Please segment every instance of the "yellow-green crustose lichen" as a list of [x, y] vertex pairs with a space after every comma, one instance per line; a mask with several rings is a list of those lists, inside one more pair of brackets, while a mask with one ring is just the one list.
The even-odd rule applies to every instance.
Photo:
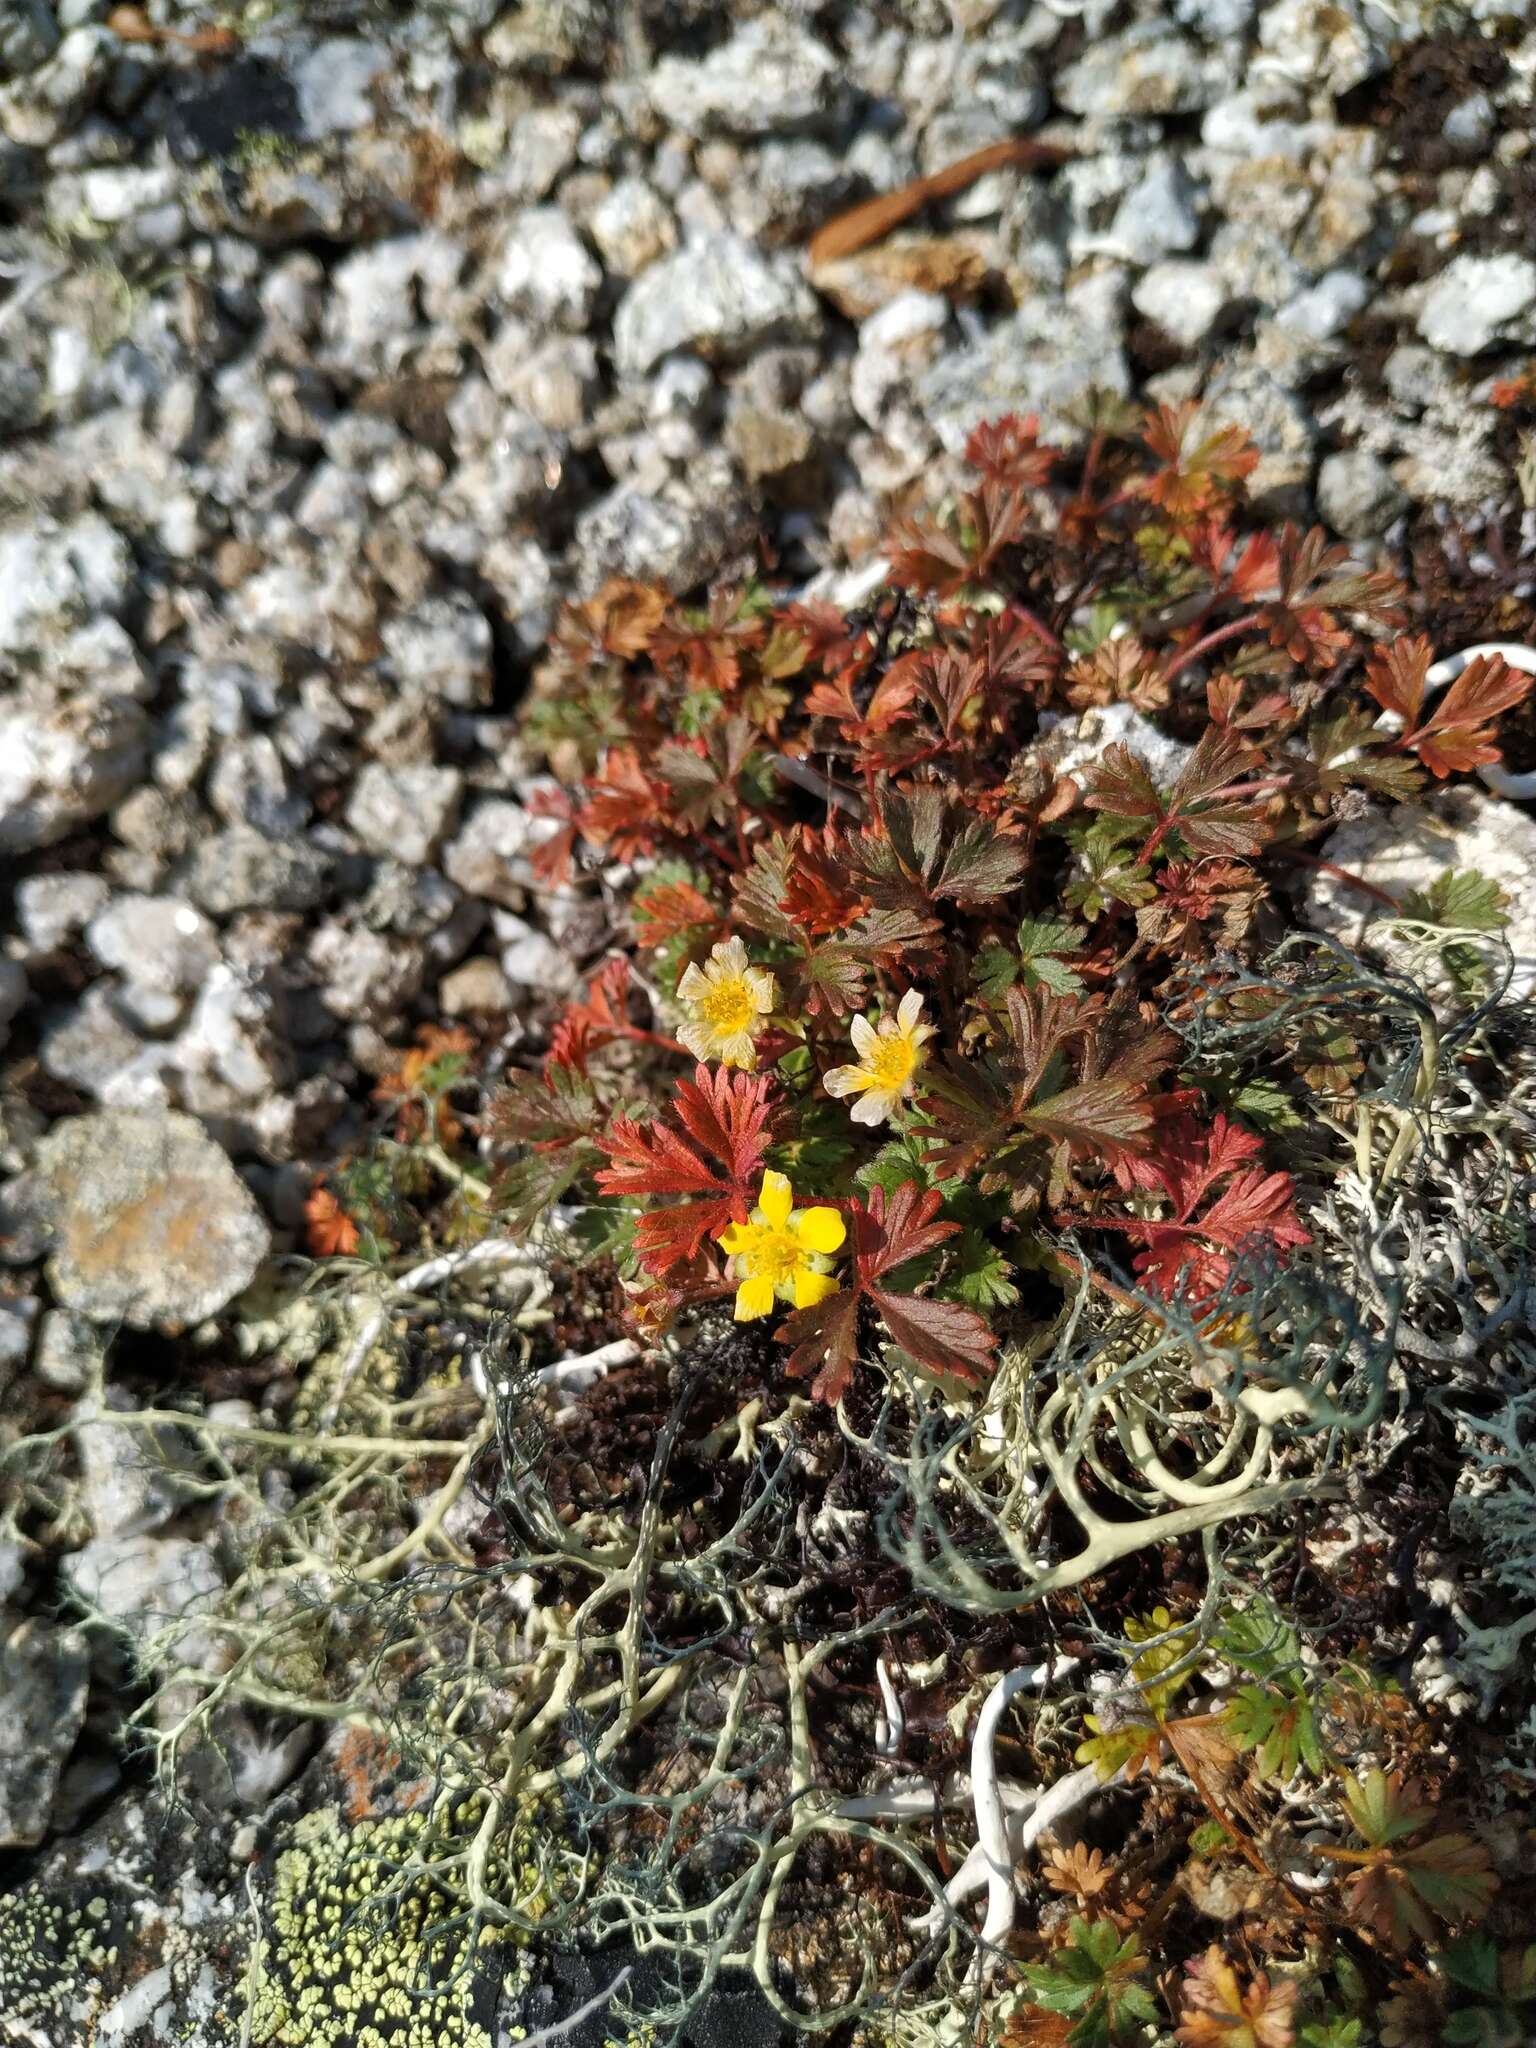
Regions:
[[68, 2028], [80, 2029], [101, 2002], [103, 1973], [111, 1970], [118, 1958], [112, 1912], [105, 1899], [89, 1899], [78, 1905], [45, 1897], [34, 1887], [0, 1898], [0, 2039], [45, 2040], [69, 2038]]
[[477, 1952], [518, 1940], [510, 1930], [484, 1925], [473, 1935], [464, 1920], [467, 1900], [451, 1863], [431, 1881], [408, 1873], [414, 1859], [433, 1860], [423, 1841], [429, 1822], [420, 1813], [344, 1826], [334, 1806], [304, 1816], [276, 1863], [252, 2000], [251, 2043], [310, 2048], [492, 2048], [492, 2038], [476, 2014], [502, 1973], [479, 1965]]

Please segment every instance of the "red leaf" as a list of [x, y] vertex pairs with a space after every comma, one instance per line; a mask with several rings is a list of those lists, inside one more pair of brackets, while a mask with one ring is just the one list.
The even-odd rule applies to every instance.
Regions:
[[551, 1032], [548, 1061], [551, 1065], [574, 1067], [585, 1071], [589, 1054], [612, 1042], [627, 1032], [626, 998], [629, 984], [629, 962], [621, 955], [613, 955], [592, 978], [584, 996], [570, 1003]]
[[960, 1229], [956, 1222], [936, 1220], [942, 1197], [906, 1181], [888, 1195], [881, 1184], [872, 1189], [867, 1207], [855, 1197], [848, 1204], [852, 1284], [811, 1308], [796, 1311], [777, 1334], [794, 1346], [787, 1369], [793, 1377], [814, 1374], [812, 1396], [833, 1406], [848, 1389], [856, 1356], [859, 1302], [867, 1299], [881, 1316], [892, 1339], [920, 1363], [934, 1371], [974, 1379], [989, 1369], [996, 1339], [984, 1316], [961, 1305], [893, 1291], [876, 1284], [894, 1269], [936, 1248]]
[[1238, 1254], [1257, 1252], [1275, 1254], [1311, 1241], [1295, 1212], [1292, 1176], [1248, 1164], [1262, 1151], [1259, 1139], [1218, 1114], [1208, 1133], [1185, 1116], [1162, 1126], [1158, 1150], [1147, 1158], [1120, 1163], [1120, 1183], [1163, 1195], [1173, 1206], [1172, 1218], [1117, 1217], [1063, 1218], [1084, 1225], [1113, 1229], [1140, 1240], [1144, 1247], [1133, 1260], [1134, 1269], [1166, 1300], [1184, 1292], [1197, 1303], [1211, 1299], [1228, 1282]]
[[652, 852], [658, 830], [664, 828], [663, 806], [665, 791], [645, 774], [634, 748], [612, 747], [607, 754], [602, 773], [586, 784], [587, 797], [576, 818], [582, 834], [592, 843], [609, 848], [615, 857], [624, 861]]
[[331, 1190], [322, 1184], [316, 1183], [305, 1202], [306, 1241], [309, 1251], [316, 1257], [348, 1256], [356, 1251], [359, 1241], [358, 1228]]
[[632, 900], [631, 911], [637, 944], [648, 950], [658, 950], [673, 940], [696, 932], [710, 937], [720, 928], [720, 914], [711, 902], [693, 884], [686, 882], [655, 882], [641, 885]]
[[1033, 489], [1045, 483], [1062, 451], [1039, 443], [1039, 416], [1032, 413], [1023, 417], [1010, 413], [975, 427], [965, 446], [965, 460], [986, 477], [1004, 485]]
[[692, 1079], [680, 1081], [672, 1108], [687, 1137], [667, 1124], [618, 1117], [598, 1143], [611, 1162], [594, 1176], [599, 1190], [612, 1194], [676, 1194], [696, 1197], [683, 1205], [646, 1212], [637, 1225], [636, 1243], [640, 1266], [657, 1277], [695, 1257], [704, 1240], [733, 1221], [744, 1222], [755, 1199], [771, 1110], [769, 1078], [699, 1065]]
[[1499, 656], [1481, 656], [1469, 662], [1426, 718], [1422, 708], [1433, 651], [1427, 639], [1415, 636], [1373, 653], [1367, 665], [1366, 688], [1383, 708], [1401, 718], [1406, 728], [1396, 745], [1414, 753], [1436, 778], [1470, 770], [1500, 760], [1493, 720], [1528, 696], [1536, 677], [1508, 666]]

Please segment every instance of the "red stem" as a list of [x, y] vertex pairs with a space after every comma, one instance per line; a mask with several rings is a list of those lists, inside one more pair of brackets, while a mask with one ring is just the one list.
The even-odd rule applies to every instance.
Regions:
[[1170, 682], [1192, 662], [1217, 647], [1252, 630], [1261, 623], [1260, 613], [1250, 613], [1241, 618], [1215, 630], [1198, 640], [1163, 671], [1163, 681]]

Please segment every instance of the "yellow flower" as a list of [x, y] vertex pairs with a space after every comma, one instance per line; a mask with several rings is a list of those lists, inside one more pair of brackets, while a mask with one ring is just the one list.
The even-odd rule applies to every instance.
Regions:
[[800, 1308], [812, 1306], [836, 1290], [829, 1256], [845, 1243], [846, 1225], [838, 1211], [828, 1206], [813, 1206], [794, 1212], [792, 1188], [786, 1175], [770, 1170], [764, 1172], [759, 1201], [747, 1224], [731, 1224], [719, 1233], [719, 1242], [732, 1259], [738, 1285], [734, 1312], [736, 1321], [754, 1320], [770, 1313], [776, 1297]]
[[716, 1059], [726, 1066], [752, 1070], [758, 1061], [753, 1036], [761, 1018], [772, 1011], [776, 998], [775, 980], [768, 971], [750, 965], [743, 941], [734, 936], [715, 945], [704, 968], [690, 963], [678, 983], [677, 996], [690, 1012], [689, 1020], [679, 1029], [678, 1038], [701, 1061]]
[[910, 989], [902, 998], [895, 1016], [883, 1016], [876, 1027], [865, 1016], [854, 1017], [850, 1028], [858, 1063], [829, 1070], [825, 1077], [825, 1087], [832, 1096], [863, 1095], [851, 1112], [853, 1121], [872, 1126], [888, 1118], [911, 1091], [914, 1077], [925, 1057], [923, 1042], [935, 1035], [935, 1028], [920, 1021], [924, 997]]

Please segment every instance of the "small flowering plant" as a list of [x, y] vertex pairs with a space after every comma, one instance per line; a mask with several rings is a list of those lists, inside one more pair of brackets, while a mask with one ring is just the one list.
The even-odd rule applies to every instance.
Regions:
[[[562, 786], [538, 800], [548, 830], [534, 863], [546, 886], [569, 889], [606, 868], [603, 900], [619, 907], [607, 958], [550, 1031], [541, 1065], [511, 1075], [492, 1125], [512, 1156], [496, 1193], [513, 1230], [564, 1202], [623, 1266], [636, 1319], [648, 1330], [711, 1300], [770, 1326], [817, 1399], [839, 1401], [860, 1363], [893, 1349], [949, 1386], [985, 1379], [1010, 1316], [1049, 1317], [1072, 1288], [1221, 1331], [1244, 1328], [1246, 1276], [1299, 1254], [1318, 1109], [1345, 1117], [1368, 1050], [1321, 1002], [1299, 1010], [1282, 962], [1297, 921], [1291, 885], [1334, 822], [1415, 797], [1500, 758], [1498, 725], [1532, 684], [1495, 656], [1480, 658], [1441, 696], [1428, 680], [1438, 649], [1408, 629], [1407, 592], [1317, 531], [1265, 527], [1243, 502], [1256, 453], [1240, 432], [1166, 405], [1145, 420], [1106, 402], [1073, 453], [1043, 445], [1033, 419], [981, 426], [966, 449], [974, 479], [929, 520], [901, 519], [887, 538], [888, 585], [856, 615], [747, 586], [690, 609], [650, 586], [618, 582], [565, 614], [535, 685], [526, 728]], [[1492, 885], [1467, 875], [1445, 897], [1500, 915]], [[1220, 1053], [1194, 1049], [1196, 1017], [1229, 1024]], [[1121, 736], [1062, 747], [1089, 713]]]

